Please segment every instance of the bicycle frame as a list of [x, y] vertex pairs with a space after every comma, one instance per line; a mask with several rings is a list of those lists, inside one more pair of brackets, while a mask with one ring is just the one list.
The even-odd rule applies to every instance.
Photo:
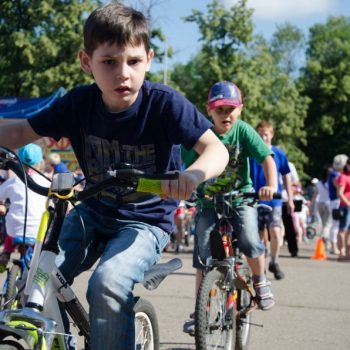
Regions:
[[[56, 258], [59, 252], [58, 241], [62, 226], [66, 213], [69, 200], [74, 196], [73, 185], [74, 187], [73, 174], [57, 174], [58, 178], [54, 178], [50, 190], [37, 186], [37, 192], [44, 195], [48, 195], [47, 209], [42, 216], [37, 238], [24, 292], [24, 308], [16, 310], [4, 310], [0, 312], [0, 342], [9, 335], [19, 339], [23, 339], [30, 349], [41, 350], [69, 350], [68, 342], [72, 335], [66, 333], [60, 309], [60, 303], [63, 303], [64, 307], [79, 330], [79, 335], [84, 335], [86, 345], [88, 345], [90, 332], [88, 316], [86, 312], [71, 288], [55, 264]], [[166, 263], [154, 265], [151, 269], [145, 272], [145, 278], [142, 283], [149, 290], [155, 289], [168, 274], [180, 268], [182, 264], [181, 259], [173, 259]], [[121, 179], [121, 183], [132, 176], [140, 180], [133, 183], [129, 186], [137, 186], [135, 191], [144, 192], [159, 193], [161, 187], [156, 175], [132, 170], [134, 172], [117, 174]], [[96, 186], [80, 193], [82, 196], [73, 197], [75, 201], [94, 195], [105, 187], [113, 185], [113, 171], [111, 177]], [[165, 174], [160, 176], [169, 179], [177, 178], [178, 174]], [[156, 329], [155, 325], [151, 323], [152, 330]], [[141, 178], [145, 174], [150, 178]], [[157, 322], [155, 317], [153, 322]]]
[[[56, 266], [55, 261], [57, 254], [51, 251], [42, 250], [43, 243], [53, 214], [52, 210], [47, 209], [42, 216], [34, 252], [26, 282], [26, 287], [24, 291], [24, 298], [26, 301], [26, 307], [18, 310], [5, 310], [0, 313], [0, 320], [2, 320], [0, 328], [6, 334], [10, 333], [15, 336], [22, 338], [26, 341], [28, 346], [37, 349], [56, 349], [64, 350], [68, 349], [67, 339], [73, 335], [65, 333], [64, 325], [59, 306], [59, 301], [67, 303], [77, 299], [72, 289], [66, 281]], [[87, 312], [78, 315], [78, 319], [73, 319], [82, 335], [88, 338], [89, 330], [82, 326], [88, 323]]]

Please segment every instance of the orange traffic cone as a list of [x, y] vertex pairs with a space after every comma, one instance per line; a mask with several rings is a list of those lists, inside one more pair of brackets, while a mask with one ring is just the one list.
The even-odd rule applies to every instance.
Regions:
[[314, 254], [311, 258], [311, 259], [320, 260], [326, 260], [327, 258], [325, 251], [325, 247], [324, 242], [322, 238], [319, 238], [317, 241], [315, 249]]

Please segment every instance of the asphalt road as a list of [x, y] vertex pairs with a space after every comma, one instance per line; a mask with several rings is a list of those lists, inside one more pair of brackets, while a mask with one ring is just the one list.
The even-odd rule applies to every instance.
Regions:
[[[286, 275], [285, 279], [277, 281], [269, 274], [277, 305], [270, 311], [254, 311], [252, 321], [264, 327], [252, 326], [249, 350], [350, 350], [350, 262], [338, 262], [335, 256], [330, 256], [324, 261], [309, 259], [313, 254], [316, 242], [301, 246], [299, 257], [291, 258], [285, 247], [281, 250], [280, 264]], [[192, 253], [188, 251], [176, 256], [181, 258], [184, 265], [182, 269], [171, 275], [154, 291], [149, 292], [141, 286], [137, 286], [135, 292], [151, 301], [156, 308], [160, 326], [161, 350], [195, 349], [194, 338], [182, 332], [182, 326], [184, 321], [193, 310], [194, 306], [194, 283], [195, 277], [192, 265]], [[76, 286], [79, 295], [83, 295], [89, 272], [77, 279]], [[169, 252], [164, 254], [163, 260], [167, 261], [176, 255]]]
[[[299, 257], [291, 258], [285, 247], [281, 250], [280, 264], [286, 275], [285, 279], [276, 282], [269, 273], [277, 305], [270, 311], [254, 311], [252, 321], [264, 327], [252, 326], [249, 350], [350, 350], [350, 262], [338, 262], [334, 256], [329, 256], [326, 261], [311, 260], [316, 242], [301, 246]], [[182, 332], [183, 322], [194, 309], [194, 283], [195, 277], [192, 265], [192, 256], [191, 251], [175, 255], [182, 259], [184, 265], [182, 269], [171, 275], [154, 291], [149, 292], [140, 285], [136, 287], [135, 293], [147, 298], [156, 308], [160, 326], [161, 350], [195, 349], [194, 338]], [[78, 277], [73, 287], [84, 304], [86, 284], [91, 270]], [[164, 253], [163, 260], [167, 261], [175, 256], [173, 252]], [[83, 348], [79, 341], [79, 350]]]

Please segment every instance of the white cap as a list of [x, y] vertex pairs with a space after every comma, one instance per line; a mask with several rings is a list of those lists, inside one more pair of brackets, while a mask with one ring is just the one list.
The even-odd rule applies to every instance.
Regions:
[[337, 171], [341, 171], [345, 166], [348, 160], [348, 156], [344, 154], [339, 154], [335, 156], [333, 160], [333, 168]]
[[312, 184], [316, 184], [320, 181], [316, 178], [313, 178], [311, 181]]

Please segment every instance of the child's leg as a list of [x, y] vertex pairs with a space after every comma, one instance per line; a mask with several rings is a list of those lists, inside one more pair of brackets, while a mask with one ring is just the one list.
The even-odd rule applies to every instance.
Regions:
[[3, 272], [5, 269], [10, 259], [11, 254], [14, 250], [15, 249], [15, 245], [11, 242], [13, 242], [13, 237], [6, 235], [4, 243], [4, 247], [2, 252], [0, 255], [0, 272]]
[[159, 261], [161, 252], [169, 240], [169, 235], [157, 227], [138, 222], [124, 221], [115, 227], [115, 234], [108, 242], [99, 263], [90, 279], [87, 295], [87, 299], [90, 305], [91, 341], [92, 349], [135, 350], [135, 328], [133, 307], [134, 303], [133, 294], [134, 284], [143, 280], [145, 271], [149, 269], [152, 265]]

